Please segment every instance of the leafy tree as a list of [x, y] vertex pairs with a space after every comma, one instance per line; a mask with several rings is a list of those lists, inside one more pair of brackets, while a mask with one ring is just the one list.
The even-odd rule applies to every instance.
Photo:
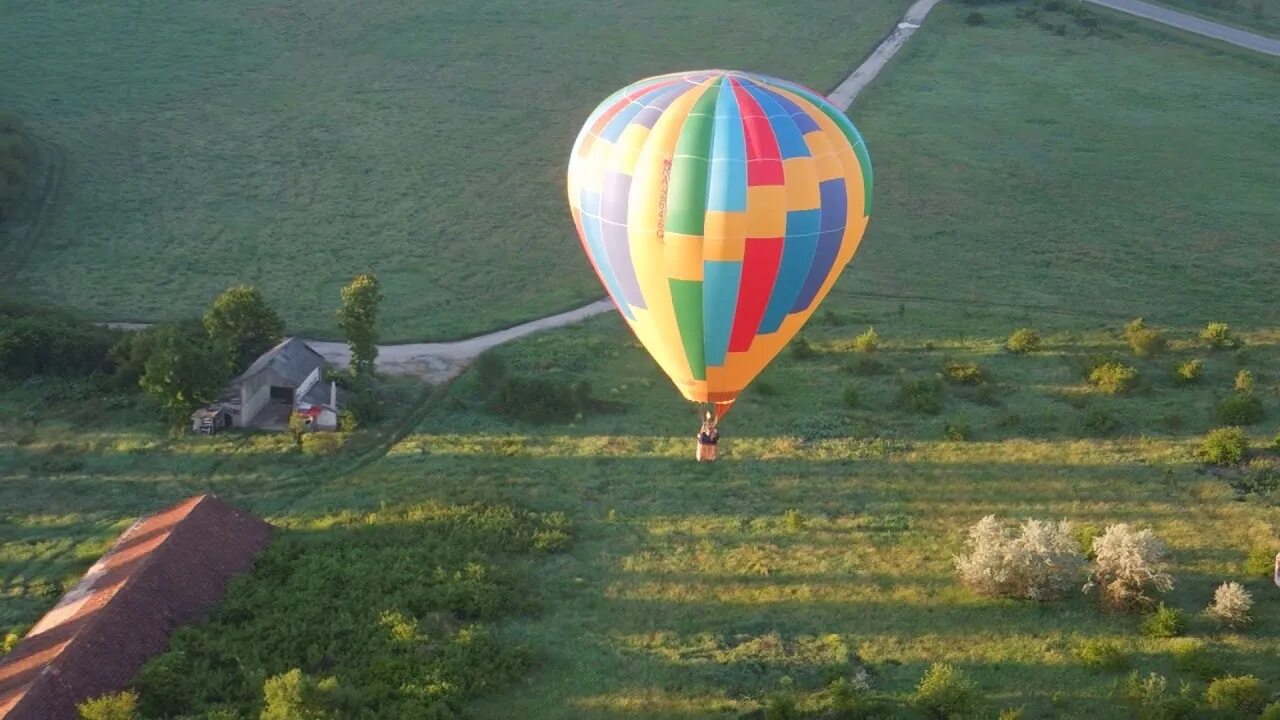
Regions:
[[149, 351], [139, 385], [160, 404], [167, 416], [176, 422], [183, 420], [192, 410], [217, 398], [220, 389], [231, 376], [231, 368], [225, 348], [213, 342], [198, 323], [188, 321], [184, 323], [164, 324], [150, 330]]
[[216, 298], [203, 318], [203, 325], [210, 338], [216, 343], [231, 350], [236, 371], [243, 370], [257, 357], [281, 341], [284, 330], [284, 322], [267, 303], [259, 289], [246, 285], [238, 285], [229, 288]]
[[380, 302], [383, 298], [377, 276], [371, 273], [365, 273], [355, 277], [341, 292], [342, 304], [337, 313], [338, 323], [345, 333], [351, 352], [351, 369], [353, 374], [372, 376], [378, 352], [377, 343], [378, 338], [376, 324]]
[[136, 692], [131, 692], [108, 693], [93, 699], [87, 700], [78, 706], [79, 716], [82, 720], [135, 720], [139, 717], [137, 710], [138, 696]]
[[295, 668], [287, 672], [267, 679], [263, 687], [265, 706], [260, 715], [260, 720], [329, 720], [335, 716], [328, 707], [330, 703], [328, 697], [336, 687], [336, 683], [331, 679], [318, 682], [313, 679], [303, 675], [299, 669]]

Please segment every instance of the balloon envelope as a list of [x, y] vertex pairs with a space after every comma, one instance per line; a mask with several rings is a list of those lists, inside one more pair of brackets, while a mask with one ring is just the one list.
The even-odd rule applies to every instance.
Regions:
[[588, 118], [573, 148], [568, 171], [569, 205], [585, 250], [606, 289], [640, 341], [687, 399], [697, 402], [731, 403], [806, 322], [856, 251], [868, 221], [872, 192], [872, 169], [863, 140], [848, 118], [819, 94], [799, 85], [767, 76], [719, 70], [662, 75], [632, 84], [605, 100]]

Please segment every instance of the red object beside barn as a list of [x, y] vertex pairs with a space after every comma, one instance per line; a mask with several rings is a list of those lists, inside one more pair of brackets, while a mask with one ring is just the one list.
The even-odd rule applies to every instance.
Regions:
[[196, 496], [139, 521], [122, 534], [112, 547], [0, 663], [0, 718], [7, 720], [76, 720], [78, 704], [86, 699], [126, 688], [145, 661], [164, 650], [174, 629], [199, 618], [222, 598], [230, 577], [251, 570], [254, 558], [271, 540], [272, 526], [210, 494]]

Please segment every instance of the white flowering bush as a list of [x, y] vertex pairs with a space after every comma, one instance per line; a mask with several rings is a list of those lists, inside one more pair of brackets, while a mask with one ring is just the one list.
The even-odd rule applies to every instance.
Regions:
[[1228, 628], [1237, 629], [1242, 628], [1250, 624], [1252, 620], [1250, 613], [1253, 603], [1251, 595], [1242, 585], [1236, 582], [1226, 582], [1216, 589], [1213, 600], [1205, 611], [1207, 615], [1217, 620]]
[[1126, 524], [1122, 523], [1108, 526], [1103, 534], [1093, 539], [1092, 548], [1095, 556], [1094, 567], [1084, 588], [1086, 592], [1098, 587], [1105, 603], [1119, 609], [1136, 609], [1150, 606], [1154, 601], [1150, 593], [1168, 591], [1174, 587], [1174, 579], [1165, 569], [1169, 554], [1167, 547], [1150, 529], [1136, 530]]
[[1076, 583], [1084, 564], [1079, 545], [1073, 536], [1071, 524], [1065, 520], [1057, 523], [1029, 518], [1016, 528], [1009, 527], [993, 515], [987, 515], [970, 528], [966, 554], [955, 558], [955, 563], [962, 582], [979, 594], [1040, 600], [1050, 600], [1060, 596]]

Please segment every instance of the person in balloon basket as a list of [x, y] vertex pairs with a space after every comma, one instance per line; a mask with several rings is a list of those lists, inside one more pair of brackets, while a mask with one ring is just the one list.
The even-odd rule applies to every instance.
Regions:
[[698, 462], [715, 462], [717, 457], [718, 429], [711, 413], [707, 412], [697, 436], [696, 458]]

